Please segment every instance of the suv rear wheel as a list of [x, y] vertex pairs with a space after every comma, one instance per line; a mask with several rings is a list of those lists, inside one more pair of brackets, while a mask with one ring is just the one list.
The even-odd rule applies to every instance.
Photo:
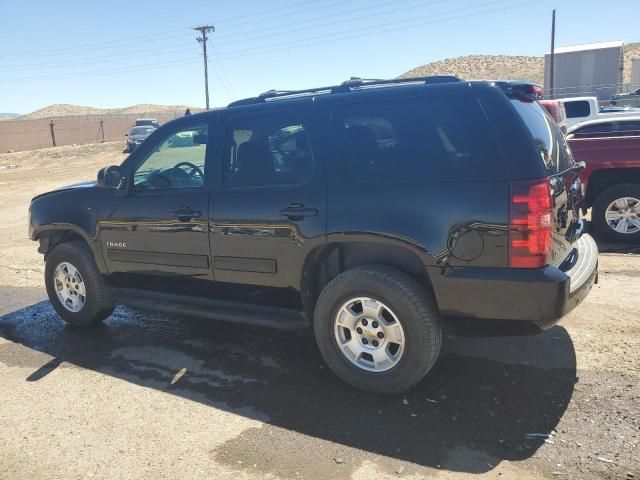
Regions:
[[434, 365], [440, 350], [442, 334], [439, 314], [432, 299], [411, 277], [398, 270], [382, 266], [371, 265], [358, 267], [344, 272], [336, 277], [324, 288], [317, 302], [314, 317], [314, 331], [319, 348], [327, 364], [344, 381], [363, 390], [379, 393], [398, 393], [406, 391], [419, 382]]
[[593, 205], [592, 216], [592, 225], [596, 231], [609, 240], [622, 242], [629, 241], [636, 241], [640, 239], [640, 185], [634, 184], [619, 184], [604, 190], [596, 199]]
[[52, 305], [61, 318], [72, 325], [84, 327], [98, 324], [112, 313], [115, 303], [112, 289], [100, 273], [87, 247], [80, 241], [58, 244], [48, 255], [45, 268], [45, 280], [47, 292]]

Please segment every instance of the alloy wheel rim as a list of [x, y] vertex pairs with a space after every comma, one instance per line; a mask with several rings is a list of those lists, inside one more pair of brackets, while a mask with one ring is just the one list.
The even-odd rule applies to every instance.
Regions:
[[334, 333], [337, 345], [341, 352], [348, 360], [359, 368], [372, 372], [382, 372], [393, 368], [401, 359], [405, 350], [406, 342], [404, 328], [396, 315], [388, 306], [376, 299], [369, 297], [355, 297], [348, 300], [339, 308], [334, 321]]
[[62, 262], [56, 268], [53, 275], [54, 279], [54, 286], [57, 297], [63, 307], [71, 312], [77, 313], [84, 307], [86, 300], [86, 290], [84, 282], [77, 268], [68, 262]]
[[608, 225], [611, 229], [618, 233], [631, 235], [640, 232], [640, 199], [632, 197], [621, 197], [610, 203], [605, 212], [605, 218]]

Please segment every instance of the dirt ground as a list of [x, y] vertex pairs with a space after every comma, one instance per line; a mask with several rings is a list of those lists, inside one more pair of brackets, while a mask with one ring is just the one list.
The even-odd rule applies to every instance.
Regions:
[[537, 336], [475, 339], [446, 336], [438, 365], [415, 390], [401, 397], [382, 397], [358, 392], [338, 381], [324, 366], [309, 332], [283, 333], [204, 320], [138, 312], [120, 306], [102, 328], [87, 331], [67, 328], [48, 304], [43, 289], [43, 260], [27, 237], [27, 209], [32, 196], [59, 186], [93, 178], [99, 167], [122, 162], [122, 142], [0, 154], [0, 454], [0, 478], [211, 478], [328, 479], [429, 478], [440, 479], [501, 478], [640, 479], [640, 247], [601, 245], [599, 284], [594, 287], [587, 300], [555, 327]]

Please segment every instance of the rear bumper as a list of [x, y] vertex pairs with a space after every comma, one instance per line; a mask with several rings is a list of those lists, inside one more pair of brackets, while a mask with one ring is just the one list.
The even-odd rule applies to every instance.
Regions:
[[598, 268], [598, 252], [596, 243], [590, 235], [584, 234], [575, 244], [574, 249], [560, 267], [550, 266], [538, 269], [490, 268], [465, 268], [457, 269], [443, 276], [433, 284], [439, 308], [443, 315], [482, 319], [511, 320], [529, 321], [544, 329], [550, 327], [584, 300], [593, 285], [597, 282]]

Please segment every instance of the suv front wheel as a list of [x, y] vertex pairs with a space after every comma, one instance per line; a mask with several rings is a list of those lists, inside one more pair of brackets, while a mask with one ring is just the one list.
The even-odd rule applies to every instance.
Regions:
[[61, 318], [70, 324], [76, 326], [84, 327], [98, 324], [112, 313], [115, 305], [115, 300], [111, 287], [102, 276], [85, 244], [77, 241], [57, 245], [47, 257], [45, 269], [45, 282], [48, 296], [54, 308]]
[[317, 343], [324, 359], [338, 377], [359, 389], [379, 393], [398, 393], [406, 391], [418, 383], [434, 365], [440, 350], [442, 335], [440, 317], [434, 302], [427, 293], [413, 278], [398, 270], [383, 266], [369, 265], [354, 268], [338, 275], [324, 288], [317, 302], [314, 317], [314, 329]]

